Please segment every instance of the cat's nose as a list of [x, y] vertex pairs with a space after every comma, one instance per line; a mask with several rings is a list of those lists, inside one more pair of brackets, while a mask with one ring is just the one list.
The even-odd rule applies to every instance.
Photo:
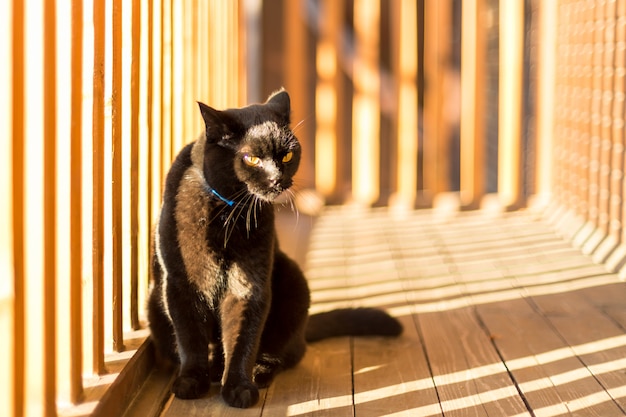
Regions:
[[276, 176], [269, 178], [269, 184], [271, 187], [275, 187], [280, 184], [281, 178], [280, 174], [279, 176]]

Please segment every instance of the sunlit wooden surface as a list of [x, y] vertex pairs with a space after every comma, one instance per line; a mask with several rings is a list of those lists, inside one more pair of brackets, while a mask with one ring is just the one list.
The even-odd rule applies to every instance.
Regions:
[[338, 338], [310, 345], [303, 362], [294, 369], [280, 374], [255, 407], [244, 411], [226, 407], [216, 385], [205, 398], [191, 401], [171, 399], [162, 415], [166, 417], [203, 415], [238, 416], [369, 416], [392, 415], [421, 416], [522, 416], [610, 416], [625, 415], [626, 404], [626, 285], [602, 266], [596, 265], [556, 234], [550, 221], [529, 211], [502, 214], [479, 211], [448, 215], [429, 210], [405, 213], [399, 217], [384, 209], [357, 209], [344, 207], [327, 209], [315, 222], [303, 217], [297, 224], [288, 219], [281, 228], [282, 236], [292, 236], [313, 226], [307, 248], [306, 271], [313, 293], [313, 312], [348, 305], [379, 306], [401, 319], [406, 330], [399, 339]]

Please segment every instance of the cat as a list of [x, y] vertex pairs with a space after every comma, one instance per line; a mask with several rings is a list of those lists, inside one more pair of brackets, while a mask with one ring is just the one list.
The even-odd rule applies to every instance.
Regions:
[[259, 399], [258, 387], [267, 387], [278, 371], [295, 366], [304, 355], [307, 342], [340, 335], [399, 335], [402, 331], [401, 323], [383, 311], [371, 308], [343, 309], [309, 316], [310, 294], [306, 280], [299, 266], [279, 249], [275, 231], [273, 200], [291, 187], [301, 156], [301, 147], [290, 127], [290, 97], [283, 88], [270, 96], [265, 103], [220, 111], [198, 102], [206, 130], [200, 138], [184, 147], [174, 161], [166, 178], [161, 211], [154, 233], [151, 261], [152, 286], [148, 304], [149, 325], [158, 356], [162, 361], [181, 365], [171, 390], [177, 398], [199, 398], [209, 390], [211, 382], [221, 382], [221, 395], [229, 406], [244, 408], [254, 405]]

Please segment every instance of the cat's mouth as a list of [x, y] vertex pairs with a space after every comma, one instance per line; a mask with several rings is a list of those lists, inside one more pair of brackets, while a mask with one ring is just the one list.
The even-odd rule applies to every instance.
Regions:
[[276, 185], [271, 187], [257, 188], [248, 186], [249, 192], [257, 197], [261, 200], [270, 203], [274, 202], [277, 198], [290, 188], [290, 185], [288, 186], [281, 184]]

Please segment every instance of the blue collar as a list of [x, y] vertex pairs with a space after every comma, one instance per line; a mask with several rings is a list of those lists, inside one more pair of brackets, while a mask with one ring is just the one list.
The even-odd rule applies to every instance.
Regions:
[[224, 197], [220, 194], [215, 190], [215, 189], [211, 188], [208, 184], [206, 185], [209, 192], [211, 193], [223, 202], [232, 207], [235, 203], [235, 202]]

